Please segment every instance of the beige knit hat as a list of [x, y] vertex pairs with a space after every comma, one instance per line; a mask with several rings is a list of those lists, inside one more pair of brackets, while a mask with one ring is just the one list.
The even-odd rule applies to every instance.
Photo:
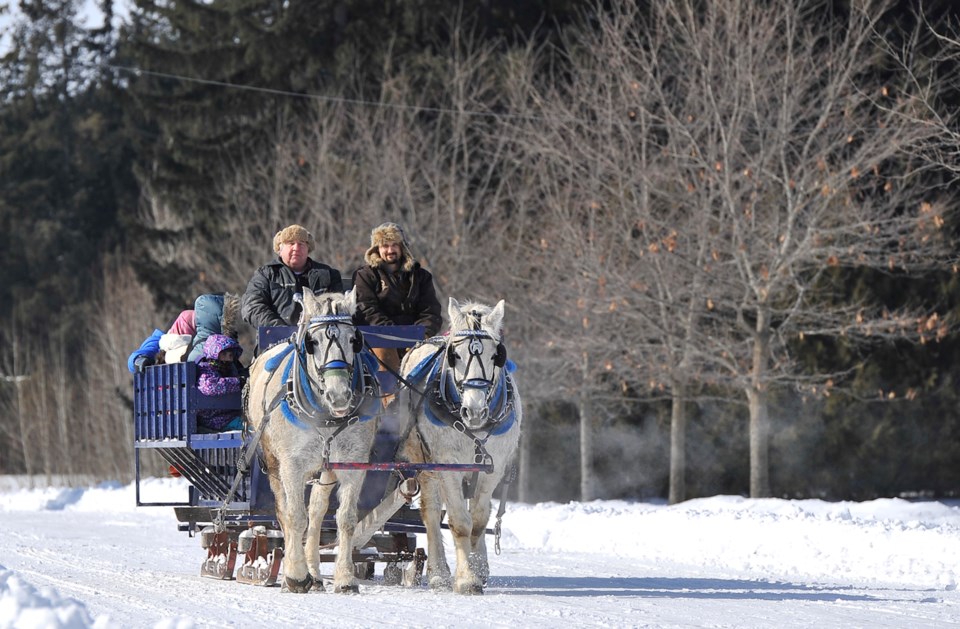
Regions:
[[281, 245], [287, 243], [301, 241], [306, 243], [309, 251], [313, 248], [314, 243], [312, 234], [302, 226], [297, 224], [293, 224], [277, 232], [273, 240], [273, 248], [275, 253], [279, 254]]

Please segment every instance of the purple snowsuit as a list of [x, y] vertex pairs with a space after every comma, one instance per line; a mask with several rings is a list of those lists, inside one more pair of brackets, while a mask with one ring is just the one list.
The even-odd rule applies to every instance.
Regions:
[[[229, 349], [235, 350], [238, 359], [242, 351], [238, 342], [229, 336], [218, 334], [213, 334], [206, 338], [203, 347], [203, 356], [197, 361], [199, 374], [198, 390], [204, 395], [215, 396], [239, 392], [243, 385], [240, 363], [236, 360], [229, 362], [222, 362], [217, 359], [221, 351]], [[220, 409], [202, 410], [197, 412], [197, 422], [199, 426], [216, 431], [222, 430], [235, 419], [239, 420], [234, 423], [238, 429], [241, 422], [241, 409]]]

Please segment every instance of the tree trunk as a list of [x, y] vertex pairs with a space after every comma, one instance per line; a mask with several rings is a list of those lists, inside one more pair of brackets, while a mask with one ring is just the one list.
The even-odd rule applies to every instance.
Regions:
[[586, 353], [582, 354], [582, 378], [579, 403], [580, 451], [580, 466], [581, 476], [580, 489], [581, 501], [585, 502], [595, 499], [594, 490], [594, 474], [592, 466], [593, 436], [589, 397], [589, 359]]
[[768, 352], [768, 343], [769, 333], [766, 314], [760, 311], [757, 318], [757, 335], [754, 341], [751, 383], [746, 392], [748, 400], [750, 423], [750, 498], [770, 497], [769, 468], [769, 444], [770, 430], [767, 395], [768, 391], [765, 381]]
[[676, 504], [686, 499], [685, 468], [686, 392], [684, 384], [674, 383], [671, 412], [670, 474], [669, 481], [669, 504]]
[[769, 471], [769, 438], [770, 428], [766, 395], [764, 391], [752, 388], [747, 393], [749, 405], [750, 425], [750, 498], [770, 497]]
[[30, 431], [25, 415], [25, 395], [24, 388], [27, 375], [21, 375], [20, 350], [20, 343], [16, 331], [14, 331], [12, 345], [13, 361], [13, 377], [15, 385], [16, 398], [15, 405], [18, 423], [19, 435], [24, 466], [24, 472], [29, 478], [34, 472], [30, 448]]

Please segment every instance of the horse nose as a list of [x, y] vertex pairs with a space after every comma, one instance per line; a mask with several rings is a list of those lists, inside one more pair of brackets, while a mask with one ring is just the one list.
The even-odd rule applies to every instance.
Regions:
[[347, 400], [348, 402], [350, 396], [341, 391], [325, 391], [324, 396], [328, 402], [329, 402], [333, 405], [343, 405]]
[[479, 426], [487, 420], [489, 413], [486, 407], [475, 408], [467, 407], [461, 407], [461, 416], [467, 425], [473, 427]]

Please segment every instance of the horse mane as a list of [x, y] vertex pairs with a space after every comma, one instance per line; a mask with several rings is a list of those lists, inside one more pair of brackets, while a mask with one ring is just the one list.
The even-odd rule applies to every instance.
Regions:
[[501, 341], [502, 318], [491, 323], [487, 317], [493, 310], [492, 306], [473, 301], [459, 302], [459, 309], [452, 307], [448, 313], [451, 320], [450, 330], [454, 332], [473, 329], [475, 318], [474, 314], [479, 315], [481, 328], [493, 337], [497, 341]]
[[304, 305], [305, 311], [308, 315], [321, 315], [325, 314], [338, 315], [353, 315], [356, 310], [356, 304], [355, 295], [352, 290], [346, 293], [333, 292], [316, 295], [310, 295], [310, 293], [305, 293]]

